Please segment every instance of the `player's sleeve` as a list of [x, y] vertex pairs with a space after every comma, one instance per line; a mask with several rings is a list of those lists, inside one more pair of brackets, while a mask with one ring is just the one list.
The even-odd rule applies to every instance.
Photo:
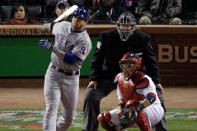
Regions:
[[51, 23], [51, 31], [53, 35], [57, 34], [57, 30], [59, 27], [58, 28], [58, 23], [53, 23], [53, 26]]
[[76, 46], [73, 48], [72, 53], [74, 53], [80, 60], [84, 61], [86, 57], [87, 57], [90, 52], [92, 47], [91, 46], [91, 41], [83, 39], [83, 40], [78, 41]]
[[64, 63], [66, 63], [72, 65], [76, 63], [79, 59], [76, 55], [72, 53], [68, 53], [66, 52], [64, 56], [64, 61], [63, 59]]
[[140, 89], [136, 88], [136, 92], [140, 94], [144, 95], [145, 98], [148, 99], [151, 104], [154, 102], [155, 102], [156, 98], [157, 98], [156, 95], [156, 89], [155, 85], [151, 79], [151, 78], [146, 75], [143, 77], [149, 81], [149, 82], [148, 86], [144, 88], [138, 88]]
[[117, 95], [118, 99], [123, 99], [123, 97], [119, 87], [117, 83]]
[[52, 22], [50, 25], [50, 31], [53, 32], [54, 24], [55, 26], [56, 22]]
[[54, 35], [58, 33], [62, 33], [67, 34], [70, 32], [71, 27], [71, 23], [66, 21], [61, 21], [63, 22], [59, 22], [52, 24], [53, 22], [51, 24], [51, 28], [53, 36]]
[[148, 80], [148, 85], [144, 86], [145, 87], [141, 86], [140, 88], [136, 88], [136, 92], [140, 94], [145, 96], [149, 93], [151, 92], [155, 94], [156, 94], [156, 89], [155, 85], [151, 79], [151, 78], [146, 75], [143, 77], [143, 78], [147, 80]]

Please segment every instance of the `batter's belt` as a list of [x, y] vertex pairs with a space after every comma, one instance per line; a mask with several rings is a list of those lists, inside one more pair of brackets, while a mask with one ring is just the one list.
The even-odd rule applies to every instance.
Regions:
[[61, 69], [53, 65], [52, 64], [51, 68], [57, 71], [67, 75], [78, 75], [79, 73], [79, 71], [70, 71], [68, 72]]

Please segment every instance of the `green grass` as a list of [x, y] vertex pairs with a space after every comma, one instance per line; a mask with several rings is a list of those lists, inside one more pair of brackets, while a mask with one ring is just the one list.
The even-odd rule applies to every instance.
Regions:
[[[197, 117], [194, 119], [187, 119], [181, 118], [177, 119], [173, 118], [173, 119], [171, 118], [167, 119], [168, 127], [169, 131], [197, 131]], [[184, 109], [176, 108], [168, 108], [167, 111], [167, 113], [172, 112], [187, 113], [195, 112], [197, 115], [197, 108], [182, 108]]]
[[191, 112], [197, 112], [197, 108], [169, 108], [168, 107], [167, 112], [180, 112], [184, 113]]
[[[11, 129], [8, 127], [1, 127], [0, 125], [0, 131], [20, 131], [22, 130], [20, 129]], [[40, 131], [42, 130], [30, 129], [25, 129], [23, 130], [22, 131]]]
[[[33, 124], [34, 125], [41, 125], [41, 123], [43, 116], [43, 109], [37, 109], [39, 110], [31, 109], [33, 110], [27, 109], [0, 109], [0, 131], [41, 131], [41, 129], [24, 129], [24, 126]], [[168, 120], [167, 118], [168, 127], [169, 131], [197, 131], [197, 116], [193, 118], [189, 118], [187, 117], [189, 113], [194, 112], [196, 115], [197, 113], [197, 108], [184, 109], [170, 108], [168, 110], [167, 108]], [[83, 126], [83, 115], [81, 112], [81, 110], [77, 110], [76, 118], [73, 123], [73, 125], [67, 130], [70, 131], [81, 131]], [[14, 113], [15, 113], [15, 115], [11, 115], [8, 117], [6, 117], [2, 115], [3, 113], [1, 112], [6, 112], [11, 114]], [[31, 115], [24, 116], [20, 114], [22, 114], [30, 112], [33, 114]], [[139, 131], [139, 129], [135, 129], [128, 129], [128, 131]], [[175, 114], [175, 117], [169, 117], [171, 113]], [[99, 131], [104, 131], [106, 130], [102, 129], [99, 125]], [[102, 111], [106, 111], [111, 109], [103, 109]]]
[[173, 119], [175, 120], [167, 120], [168, 124], [168, 127], [169, 131], [197, 131], [197, 120], [179, 120]]

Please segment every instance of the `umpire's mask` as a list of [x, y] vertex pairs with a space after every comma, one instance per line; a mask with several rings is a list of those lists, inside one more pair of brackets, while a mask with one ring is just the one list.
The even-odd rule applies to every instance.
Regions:
[[133, 33], [135, 29], [136, 21], [135, 16], [131, 13], [127, 11], [127, 12], [122, 13], [119, 17], [117, 23], [117, 29], [120, 36], [121, 41], [127, 41]]

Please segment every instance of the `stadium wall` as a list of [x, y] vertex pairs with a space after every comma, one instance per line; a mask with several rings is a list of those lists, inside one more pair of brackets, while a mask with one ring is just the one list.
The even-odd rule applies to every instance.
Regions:
[[[152, 39], [152, 45], [156, 55], [159, 62], [161, 78], [164, 86], [197, 86], [197, 76], [196, 78], [197, 70], [197, 26], [186, 26], [152, 25], [137, 25], [137, 29], [142, 31], [151, 35]], [[50, 52], [44, 51], [39, 47], [38, 43], [40, 39], [51, 39], [53, 42], [54, 40], [53, 36], [48, 32], [43, 32], [41, 29], [41, 25], [0, 25], [0, 60], [1, 58], [0, 67], [0, 83], [6, 79], [13, 78], [21, 79], [26, 78], [39, 78], [43, 79], [46, 69], [50, 60]], [[90, 71], [90, 64], [92, 55], [95, 49], [98, 38], [99, 33], [106, 30], [115, 28], [115, 25], [88, 25], [87, 30], [90, 34], [93, 45], [92, 51], [84, 63], [81, 70], [81, 74], [82, 78], [87, 78]]]

